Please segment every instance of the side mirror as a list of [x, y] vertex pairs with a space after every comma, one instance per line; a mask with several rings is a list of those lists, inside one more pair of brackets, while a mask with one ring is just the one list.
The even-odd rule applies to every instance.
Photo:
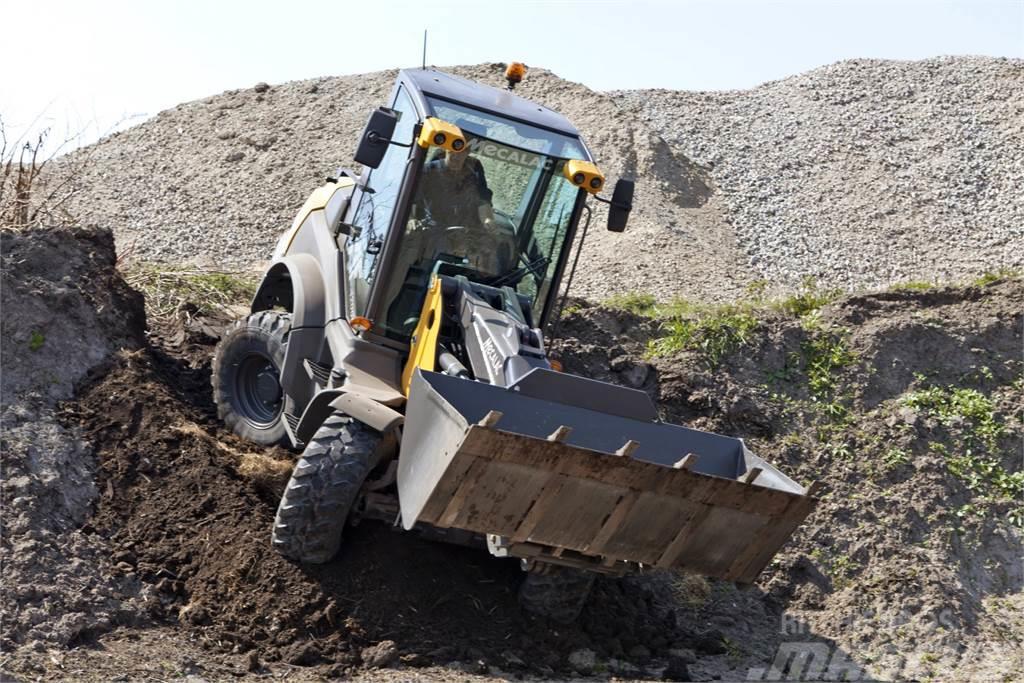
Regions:
[[373, 169], [379, 167], [388, 148], [398, 120], [398, 112], [382, 107], [371, 113], [353, 159], [358, 163]]
[[633, 179], [624, 179], [620, 178], [616, 183], [609, 206], [607, 229], [613, 232], [623, 232], [631, 209], [635, 183]]

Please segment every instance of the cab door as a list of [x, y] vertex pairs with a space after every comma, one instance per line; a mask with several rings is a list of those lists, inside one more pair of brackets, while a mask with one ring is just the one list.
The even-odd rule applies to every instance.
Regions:
[[406, 163], [414, 147], [400, 145], [411, 145], [417, 117], [413, 103], [404, 86], [399, 86], [392, 107], [400, 115], [391, 140], [401, 144], [390, 144], [379, 168], [363, 170], [369, 175], [362, 190], [358, 205], [351, 221], [352, 229], [345, 246], [346, 296], [347, 317], [365, 316], [370, 293], [375, 280], [387, 233], [398, 199]]

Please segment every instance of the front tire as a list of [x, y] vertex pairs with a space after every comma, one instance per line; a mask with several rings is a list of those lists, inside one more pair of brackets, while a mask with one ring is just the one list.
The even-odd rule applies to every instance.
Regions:
[[321, 564], [330, 560], [337, 552], [346, 520], [368, 474], [373, 457], [381, 439], [380, 434], [350, 417], [334, 414], [326, 420], [306, 447], [293, 472], [277, 511], [272, 536], [273, 546], [284, 556], [303, 563]]
[[262, 446], [288, 444], [284, 415], [286, 399], [280, 385], [280, 372], [283, 365], [291, 323], [291, 314], [279, 311], [261, 311], [239, 320], [228, 329], [216, 349], [212, 365], [212, 381], [214, 397], [220, 418], [239, 436]]

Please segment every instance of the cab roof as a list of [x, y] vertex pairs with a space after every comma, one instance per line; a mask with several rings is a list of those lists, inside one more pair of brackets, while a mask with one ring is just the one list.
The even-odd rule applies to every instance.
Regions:
[[502, 116], [514, 119], [574, 137], [580, 138], [578, 130], [561, 114], [509, 92], [439, 71], [432, 68], [420, 69], [404, 69], [399, 72], [399, 81], [405, 83], [415, 94], [427, 116], [435, 115], [429, 103], [422, 95], [434, 96]]

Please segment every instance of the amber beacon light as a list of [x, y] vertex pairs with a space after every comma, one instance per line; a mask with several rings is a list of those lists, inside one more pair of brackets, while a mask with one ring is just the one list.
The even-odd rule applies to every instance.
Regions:
[[522, 62], [511, 62], [506, 69], [505, 74], [508, 84], [508, 89], [511, 90], [519, 83], [520, 83], [526, 74], [527, 68]]
[[360, 316], [355, 316], [349, 320], [351, 328], [358, 333], [365, 332], [372, 328], [372, 322], [367, 318]]

